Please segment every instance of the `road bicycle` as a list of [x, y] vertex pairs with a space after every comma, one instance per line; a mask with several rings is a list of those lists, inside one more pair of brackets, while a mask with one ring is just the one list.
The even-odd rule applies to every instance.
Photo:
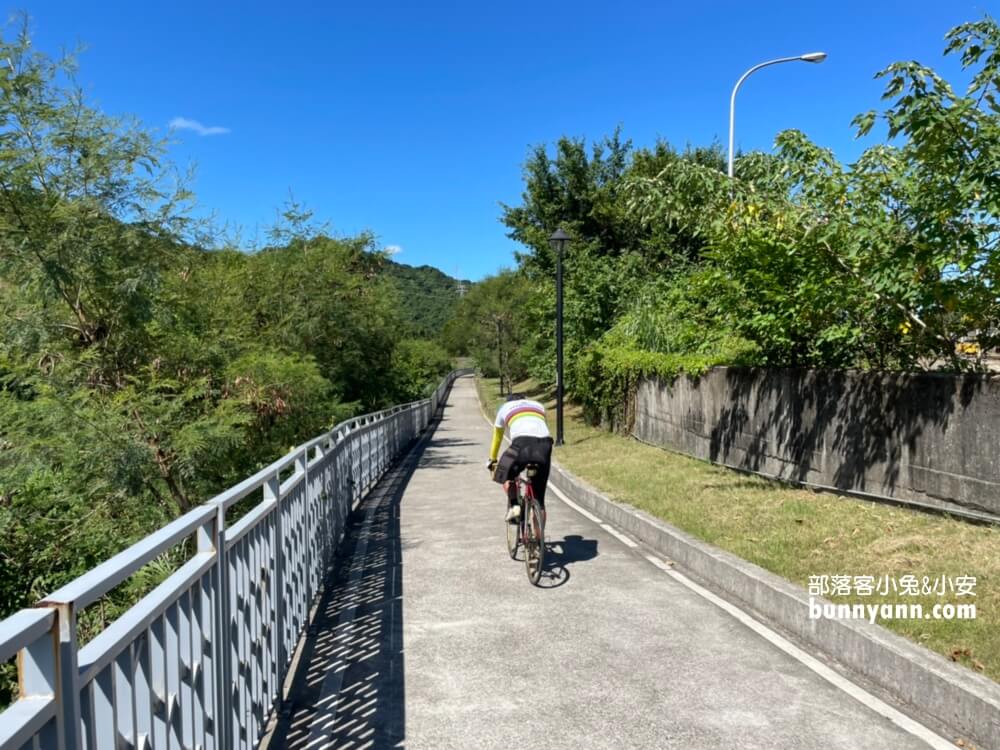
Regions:
[[506, 522], [508, 551], [512, 559], [516, 560], [518, 546], [524, 547], [526, 572], [529, 580], [533, 585], [537, 585], [541, 577], [544, 565], [545, 550], [544, 533], [544, 516], [541, 506], [535, 497], [530, 480], [536, 475], [539, 467], [535, 464], [528, 464], [515, 480], [517, 484], [517, 501], [520, 507], [519, 519], [517, 523]]

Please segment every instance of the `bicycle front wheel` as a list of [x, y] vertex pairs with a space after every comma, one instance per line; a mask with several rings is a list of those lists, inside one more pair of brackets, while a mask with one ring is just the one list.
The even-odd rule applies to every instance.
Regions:
[[507, 545], [508, 551], [511, 559], [516, 559], [517, 550], [519, 545], [521, 522], [515, 523], [510, 523], [505, 520]]
[[544, 529], [540, 504], [533, 498], [526, 501], [525, 506], [526, 517], [524, 521], [525, 525], [525, 562], [528, 579], [533, 585], [537, 585], [541, 577], [544, 566], [545, 549], [544, 536]]

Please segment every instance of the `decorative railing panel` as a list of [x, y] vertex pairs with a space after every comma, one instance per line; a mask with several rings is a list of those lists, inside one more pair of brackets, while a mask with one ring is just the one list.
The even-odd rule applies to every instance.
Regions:
[[[223, 750], [255, 747], [279, 703], [290, 660], [343, 534], [348, 513], [428, 425], [455, 378], [469, 371], [451, 372], [428, 399], [352, 419], [301, 446], [249, 478], [179, 518], [25, 610], [0, 622], [0, 662], [18, 656], [19, 698], [0, 715], [0, 750], [188, 750]], [[77, 615], [155, 558], [193, 539], [193, 552], [181, 567], [84, 646], [77, 646]], [[228, 509], [257, 492], [261, 500], [231, 526], [225, 521]]]

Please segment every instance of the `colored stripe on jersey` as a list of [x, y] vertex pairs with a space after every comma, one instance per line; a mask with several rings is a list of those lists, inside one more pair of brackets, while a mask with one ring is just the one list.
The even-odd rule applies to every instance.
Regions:
[[544, 411], [536, 407], [529, 405], [524, 405], [513, 410], [506, 415], [506, 423], [510, 424], [517, 419], [527, 416], [534, 416], [544, 420], [545, 416]]
[[550, 437], [545, 418], [545, 411], [543, 406], [537, 402], [525, 399], [505, 403], [499, 408], [494, 426], [498, 430], [508, 429], [512, 440], [520, 436], [541, 437]]

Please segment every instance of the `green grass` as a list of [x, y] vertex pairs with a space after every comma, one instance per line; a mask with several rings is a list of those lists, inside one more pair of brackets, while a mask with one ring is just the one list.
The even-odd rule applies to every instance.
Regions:
[[[832, 601], [850, 603], [920, 603], [928, 611], [935, 604], [976, 602], [976, 620], [879, 620], [881, 625], [1000, 682], [1000, 528], [973, 525], [953, 519], [836, 495], [795, 488], [666, 451], [585, 424], [576, 405], [567, 405], [565, 416], [565, 445], [556, 449], [555, 458], [559, 463], [612, 498], [638, 507], [701, 539], [733, 553], [806, 588], [811, 575], [915, 576], [928, 578], [974, 576], [976, 597], [923, 595], [917, 596], [826, 597]], [[528, 380], [515, 388], [546, 404], [554, 432], [554, 400], [551, 392]], [[480, 400], [492, 414], [501, 401], [496, 380], [478, 380]]]

